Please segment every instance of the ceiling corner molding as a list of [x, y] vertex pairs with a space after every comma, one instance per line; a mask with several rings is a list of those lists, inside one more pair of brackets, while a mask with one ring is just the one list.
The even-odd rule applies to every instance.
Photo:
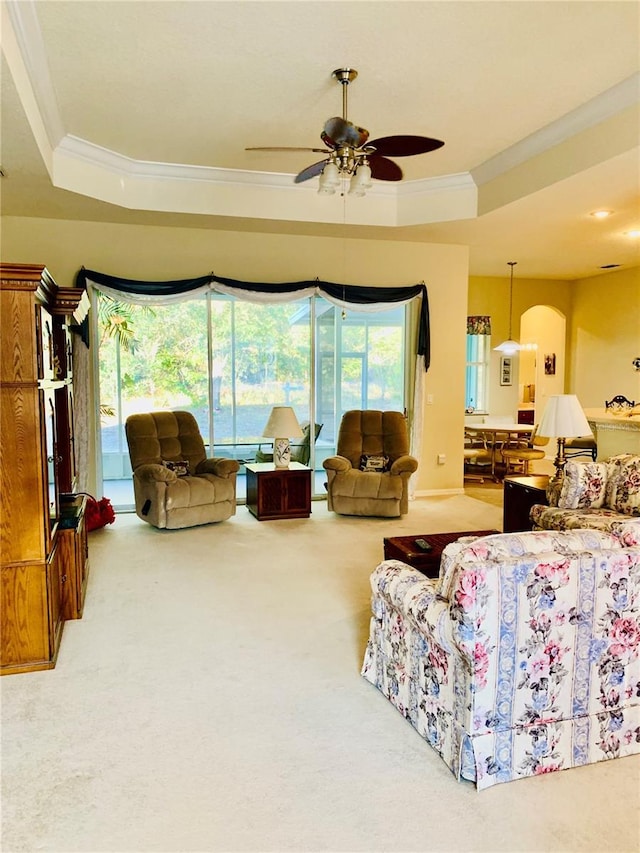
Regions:
[[[127, 208], [150, 210], [332, 223], [343, 214], [350, 224], [391, 226], [472, 218], [477, 215], [477, 190], [469, 172], [397, 184], [377, 183], [368, 191], [366, 199], [351, 199], [347, 194], [326, 198], [317, 196], [317, 180], [296, 186], [293, 174], [277, 174], [179, 164], [139, 161], [67, 134], [54, 151], [52, 180], [55, 186]], [[349, 198], [348, 212], [341, 213], [343, 201]]]
[[293, 187], [293, 176], [281, 173], [248, 172], [232, 169], [185, 164], [135, 160], [119, 153], [71, 135], [67, 134], [61, 140], [55, 152], [65, 158], [73, 159], [122, 178], [165, 181], [169, 180], [214, 183], [229, 185], [256, 185], [280, 189]]
[[[34, 0], [3, 0], [3, 32], [3, 48], [24, 106], [29, 100], [24, 90], [27, 79], [39, 116], [39, 120], [45, 132], [51, 149], [55, 149], [63, 137], [65, 132], [49, 70], [44, 43]], [[9, 29], [19, 56], [9, 56], [10, 52], [5, 45], [7, 41], [7, 29]], [[23, 67], [24, 75], [15, 67], [18, 60]], [[33, 129], [33, 121], [35, 117], [26, 112]]]
[[425, 179], [421, 179], [401, 182], [397, 186], [397, 193], [400, 198], [417, 195], [425, 195], [437, 193], [444, 191], [463, 191], [476, 188], [476, 184], [470, 172], [453, 174], [438, 176]]
[[478, 217], [478, 189], [471, 174], [467, 172], [440, 176], [422, 180], [411, 181], [398, 185], [398, 225], [402, 226], [472, 219]]
[[640, 88], [640, 72], [634, 74], [553, 122], [533, 133], [471, 170], [471, 175], [479, 187], [487, 183], [586, 130], [617, 115], [630, 107], [638, 104]]

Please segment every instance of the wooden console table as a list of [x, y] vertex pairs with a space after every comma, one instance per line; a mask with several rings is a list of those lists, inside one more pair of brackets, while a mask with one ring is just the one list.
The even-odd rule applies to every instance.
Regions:
[[259, 521], [275, 519], [308, 518], [311, 512], [311, 468], [296, 462], [291, 462], [288, 468], [278, 468], [272, 463], [256, 463], [246, 464], [246, 485], [247, 493], [246, 504], [248, 509]]

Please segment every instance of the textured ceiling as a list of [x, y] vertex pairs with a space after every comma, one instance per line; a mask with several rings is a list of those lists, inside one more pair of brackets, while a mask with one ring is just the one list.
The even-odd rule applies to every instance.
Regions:
[[[330, 72], [341, 65], [357, 68], [359, 75], [349, 89], [349, 118], [369, 129], [373, 137], [410, 132], [446, 140], [437, 152], [399, 160], [408, 182], [482, 171], [483, 165], [639, 72], [640, 6], [633, 2], [495, 2], [446, 0], [438, 2], [270, 2], [154, 2], [22, 1], [19, 5], [33, 12], [41, 42], [32, 46], [35, 57], [45, 57], [44, 70], [31, 57], [31, 77], [51, 84], [37, 106], [55, 116], [47, 125], [50, 135], [58, 131], [137, 161], [292, 175], [321, 156], [311, 153], [246, 152], [245, 146], [318, 146], [324, 120], [342, 111], [341, 91]], [[638, 143], [602, 144], [600, 153], [505, 201], [486, 214], [464, 220], [383, 227], [310, 221], [131, 210], [54, 186], [33, 134], [33, 114], [24, 98], [24, 85], [3, 61], [2, 77], [2, 214], [44, 216], [312, 234], [348, 234], [359, 237], [469, 243], [472, 275], [505, 275], [507, 259], [517, 259], [521, 276], [571, 278], [595, 275], [603, 264], [638, 265], [640, 249], [624, 232], [640, 226]], [[601, 206], [615, 212], [606, 223], [597, 222], [588, 214]], [[534, 175], [537, 164], [532, 157], [527, 166]]]

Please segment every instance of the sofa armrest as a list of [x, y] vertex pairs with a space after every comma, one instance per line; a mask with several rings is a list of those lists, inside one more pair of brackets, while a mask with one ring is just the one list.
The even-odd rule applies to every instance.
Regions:
[[407, 455], [403, 455], [395, 460], [392, 464], [390, 469], [390, 473], [396, 475], [404, 473], [414, 473], [418, 467], [418, 461], [414, 457]]
[[212, 474], [219, 477], [228, 478], [230, 475], [238, 472], [240, 466], [238, 461], [234, 459], [224, 458], [207, 458], [199, 463], [196, 469], [196, 474]]
[[453, 640], [451, 621], [449, 611], [449, 601], [437, 592], [438, 579], [427, 578], [417, 570], [397, 560], [385, 560], [373, 572], [370, 580], [373, 593], [373, 609], [376, 616], [376, 598], [383, 598], [396, 610], [409, 620], [423, 635], [431, 638], [442, 648], [449, 652], [453, 652], [456, 646]]
[[340, 456], [335, 456], [327, 458], [323, 462], [323, 467], [327, 470], [332, 470], [336, 472], [344, 472], [350, 470], [352, 467], [351, 463], [347, 458]]
[[162, 482], [169, 483], [177, 480], [177, 473], [162, 465], [154, 463], [139, 465], [134, 472], [134, 476], [138, 478], [141, 482], [149, 483], [154, 482]]

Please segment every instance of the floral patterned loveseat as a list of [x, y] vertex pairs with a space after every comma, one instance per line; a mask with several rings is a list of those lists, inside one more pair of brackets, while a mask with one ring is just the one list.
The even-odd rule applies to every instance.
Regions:
[[400, 561], [383, 561], [371, 575], [373, 617], [361, 675], [377, 687], [442, 757], [456, 777], [473, 781], [479, 789], [499, 783], [640, 752], [640, 519], [614, 523], [614, 531], [583, 530], [512, 533], [460, 540], [444, 549], [439, 579], [430, 579]]
[[534, 529], [550, 529], [561, 530], [583, 528], [610, 530], [613, 523], [631, 516], [640, 516], [640, 455], [622, 454], [601, 462], [586, 462], [570, 461], [566, 463], [560, 492], [549, 491], [548, 495], [550, 506], [534, 505], [529, 513]]

